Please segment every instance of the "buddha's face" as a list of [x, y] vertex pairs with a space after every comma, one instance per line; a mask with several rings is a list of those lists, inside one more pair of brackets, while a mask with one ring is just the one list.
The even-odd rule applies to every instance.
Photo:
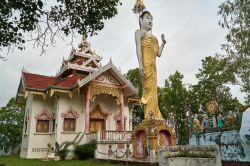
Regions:
[[151, 21], [153, 21], [153, 17], [149, 14], [145, 14], [142, 19], [141, 17], [140, 20], [141, 28], [147, 30], [148, 31], [152, 29], [153, 22]]

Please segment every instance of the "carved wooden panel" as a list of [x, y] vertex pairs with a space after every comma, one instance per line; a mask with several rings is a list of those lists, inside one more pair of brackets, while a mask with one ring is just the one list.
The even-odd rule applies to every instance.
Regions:
[[100, 104], [97, 104], [94, 109], [90, 112], [90, 119], [106, 119], [108, 115], [108, 113], [104, 112], [99, 105]]
[[60, 115], [64, 118], [78, 118], [79, 116], [78, 112], [73, 110], [71, 106], [69, 109], [69, 110], [64, 113], [63, 113]]
[[35, 119], [39, 120], [37, 119], [42, 120], [50, 120], [54, 118], [54, 114], [49, 114], [45, 108], [42, 112], [42, 113], [39, 114], [35, 116]]
[[110, 84], [120, 85], [118, 81], [108, 72], [106, 72], [104, 73], [95, 80], [98, 82], [100, 82]]
[[111, 95], [116, 98], [116, 101], [117, 105], [120, 105], [121, 101], [121, 96], [122, 90], [119, 88], [106, 86], [97, 84], [98, 83], [93, 83], [90, 88], [91, 90], [91, 92], [90, 99], [93, 103], [97, 95], [103, 94], [107, 94]]
[[91, 119], [90, 122], [90, 126], [89, 131], [92, 132], [102, 131], [105, 130], [105, 120], [103, 119]]

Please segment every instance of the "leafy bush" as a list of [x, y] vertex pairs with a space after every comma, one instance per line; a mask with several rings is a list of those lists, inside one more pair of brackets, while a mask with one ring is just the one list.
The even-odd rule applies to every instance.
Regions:
[[77, 145], [75, 148], [75, 154], [78, 159], [82, 160], [91, 159], [89, 158], [94, 158], [94, 154], [96, 147], [96, 143], [92, 142], [89, 142], [91, 143], [87, 143], [82, 145]]
[[61, 160], [65, 160], [68, 150], [66, 149], [62, 149], [64, 150], [60, 150], [58, 153], [58, 155], [59, 155]]

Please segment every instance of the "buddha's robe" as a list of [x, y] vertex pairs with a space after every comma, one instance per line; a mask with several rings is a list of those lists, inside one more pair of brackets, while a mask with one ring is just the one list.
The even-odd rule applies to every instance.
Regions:
[[161, 111], [160, 113], [158, 105], [157, 84], [157, 75], [156, 62], [156, 58], [158, 53], [159, 47], [157, 38], [152, 35], [153, 36], [147, 37], [143, 37], [141, 40], [142, 61], [143, 68], [142, 87], [142, 97], [141, 101], [144, 106], [144, 118], [148, 118], [151, 113], [152, 111], [152, 115], [156, 118], [162, 118]]

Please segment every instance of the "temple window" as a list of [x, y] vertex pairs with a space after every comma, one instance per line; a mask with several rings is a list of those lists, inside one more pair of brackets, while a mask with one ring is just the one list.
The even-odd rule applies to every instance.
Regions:
[[52, 124], [52, 132], [55, 132], [55, 119], [53, 119]]
[[27, 131], [27, 121], [25, 121], [24, 128], [24, 132], [26, 135]]
[[[120, 114], [118, 114], [114, 116], [114, 118], [116, 122], [116, 130], [121, 131], [122, 130], [121, 127], [121, 118]], [[124, 116], [124, 130], [122, 131], [126, 131], [126, 124], [127, 118], [128, 117]]]
[[[121, 126], [121, 122], [122, 121], [118, 120], [116, 122], [116, 130], [121, 131], [122, 130]], [[123, 131], [127, 130], [126, 129], [126, 120], [124, 118], [124, 127]]]
[[36, 122], [36, 133], [48, 133], [52, 130], [51, 127], [50, 123], [54, 120], [54, 114], [50, 114], [46, 111], [48, 110], [43, 110], [42, 113], [39, 114], [35, 116]]
[[27, 110], [24, 121], [24, 134], [27, 134], [28, 124], [29, 118], [28, 114], [29, 116], [29, 110]]
[[64, 118], [64, 125], [63, 130], [66, 131], [75, 131], [75, 127], [76, 119], [74, 118]]
[[49, 133], [49, 120], [37, 120], [36, 131], [38, 133]]
[[63, 131], [75, 131], [76, 129], [76, 120], [79, 116], [79, 114], [70, 107], [69, 110], [70, 111], [67, 111], [61, 115], [63, 119]]

